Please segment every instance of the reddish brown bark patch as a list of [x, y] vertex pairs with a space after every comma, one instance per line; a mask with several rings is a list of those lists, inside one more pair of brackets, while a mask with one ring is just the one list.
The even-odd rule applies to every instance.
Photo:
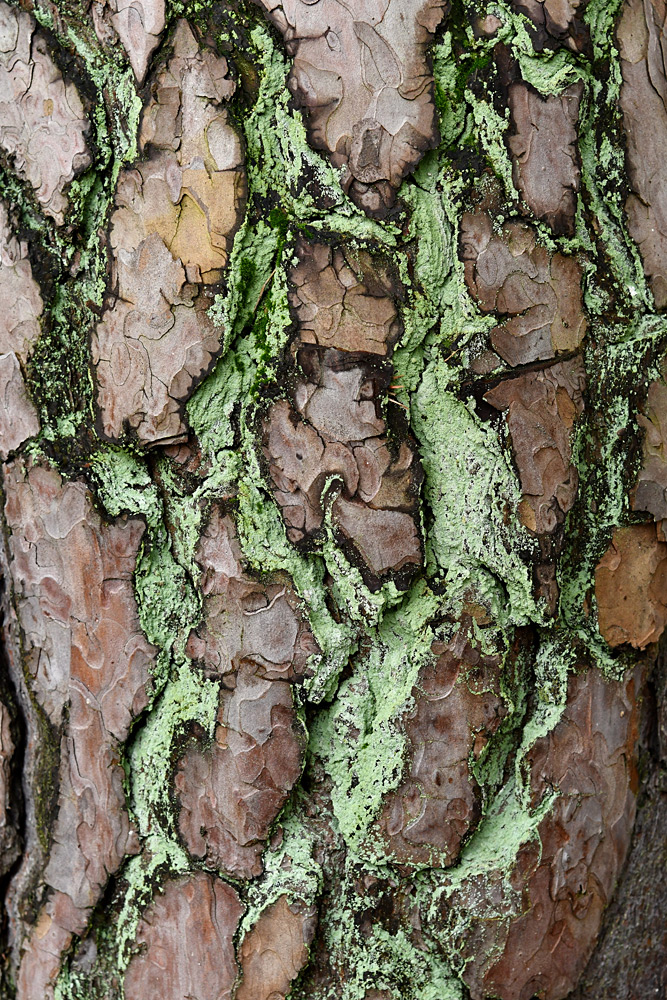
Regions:
[[200, 583], [204, 597], [204, 621], [189, 637], [187, 652], [194, 659], [198, 659], [211, 676], [232, 675], [244, 665], [251, 664], [253, 672], [259, 677], [271, 680], [294, 680], [306, 675], [308, 657], [318, 652], [318, 648], [291, 583], [286, 577], [280, 577], [271, 582], [261, 582], [249, 575], [243, 568], [241, 550], [233, 520], [215, 507], [197, 548], [196, 559], [201, 569]]
[[302, 344], [313, 343], [321, 347], [353, 352], [364, 352], [386, 356], [400, 334], [400, 326], [395, 300], [402, 290], [384, 262], [375, 259], [365, 251], [352, 251], [323, 244], [308, 244], [299, 239], [296, 249], [299, 262], [289, 275], [293, 286], [289, 297], [299, 325], [299, 336]]
[[189, 638], [187, 650], [211, 676], [223, 678], [215, 737], [210, 746], [199, 736], [178, 761], [174, 784], [179, 805], [178, 828], [191, 855], [236, 878], [251, 878], [263, 870], [261, 857], [273, 824], [301, 773], [303, 760], [303, 737], [294, 707], [291, 683], [306, 674], [308, 656], [319, 651], [289, 581], [259, 582], [248, 575], [242, 568], [240, 547], [232, 519], [215, 507], [196, 551], [204, 597], [204, 623]]
[[[474, 1000], [497, 997], [507, 1000], [532, 1000], [536, 995], [547, 1000], [563, 1000], [576, 985], [596, 942], [604, 910], [626, 858], [634, 821], [637, 784], [636, 755], [638, 724], [635, 677], [627, 676], [622, 682], [605, 680], [597, 669], [570, 678], [564, 715], [551, 733], [537, 741], [529, 755], [533, 806], [554, 789], [559, 796], [538, 827], [540, 844], [527, 844], [520, 850], [511, 880], [515, 900], [499, 901], [501, 873], [497, 873], [497, 891], [488, 887], [485, 894], [490, 903], [487, 919], [479, 921], [468, 936], [464, 951], [470, 960], [463, 975]], [[466, 890], [473, 899], [480, 886], [471, 886]]]
[[448, 866], [457, 861], [464, 838], [475, 828], [481, 815], [481, 796], [479, 787], [471, 771], [471, 760], [477, 760], [506, 713], [500, 694], [500, 656], [483, 655], [470, 641], [468, 628], [462, 627], [458, 635], [448, 643], [434, 643], [435, 663], [423, 668], [412, 694], [416, 704], [404, 719], [408, 745], [407, 774], [399, 788], [387, 797], [379, 822], [388, 842], [388, 852], [398, 862]]
[[239, 950], [239, 960], [243, 977], [235, 995], [235, 1000], [284, 1000], [288, 993], [294, 980], [308, 960], [308, 950], [313, 938], [317, 919], [315, 909], [291, 902], [283, 895], [263, 911], [255, 924], [245, 936]]
[[394, 202], [396, 191], [404, 177], [415, 168], [424, 152], [438, 142], [437, 118], [433, 98], [433, 81], [428, 60], [428, 49], [446, 8], [445, 0], [363, 0], [290, 3], [285, 0], [256, 0], [279, 30], [294, 61], [288, 84], [299, 105], [307, 111], [306, 124], [311, 145], [328, 153], [334, 166], [344, 168], [343, 187], [359, 205], [371, 214], [383, 214]]
[[578, 482], [577, 472], [571, 462], [571, 436], [575, 420], [584, 411], [583, 390], [586, 382], [582, 360], [578, 358], [536, 372], [505, 380], [484, 395], [485, 400], [498, 409], [507, 412], [507, 422], [524, 498], [520, 508], [521, 522], [531, 530], [541, 534], [553, 532], [571, 508], [575, 498]]
[[235, 890], [214, 876], [199, 872], [190, 876], [169, 881], [142, 917], [136, 934], [136, 944], [144, 947], [130, 962], [124, 981], [125, 1000], [183, 1000], [191, 997], [197, 1000], [230, 1000], [237, 972], [233, 938], [243, 911], [243, 907]]
[[632, 498], [632, 509], [651, 512], [656, 522], [667, 518], [667, 387], [663, 381], [654, 381], [649, 387], [644, 413], [640, 413], [637, 419], [644, 432], [642, 464]]
[[5, 514], [11, 534], [9, 544], [11, 573], [18, 617], [23, 635], [26, 668], [32, 693], [60, 737], [58, 805], [51, 829], [43, 832], [50, 840], [48, 863], [40, 877], [44, 886], [53, 892], [34, 929], [20, 970], [22, 997], [45, 1000], [60, 962], [57, 948], [68, 947], [71, 933], [81, 933], [111, 874], [117, 871], [124, 857], [138, 851], [138, 841], [127, 812], [118, 748], [127, 737], [131, 721], [145, 706], [154, 650], [144, 637], [139, 624], [132, 582], [138, 548], [144, 529], [143, 522], [127, 518], [105, 525], [93, 507], [90, 495], [82, 482], [65, 482], [55, 470], [17, 460], [6, 466], [3, 483], [6, 497]]
[[580, 176], [577, 149], [577, 124], [583, 84], [573, 84], [560, 95], [552, 95], [544, 98], [525, 83], [513, 83], [509, 89], [509, 105], [513, 129], [509, 144], [512, 155], [514, 185], [531, 212], [539, 219], [547, 223], [556, 234], [572, 234]]
[[97, 0], [93, 0], [91, 15], [94, 27], [99, 40], [104, 44], [112, 44], [118, 37], [126, 52], [138, 82], [143, 82], [151, 55], [157, 47], [165, 27], [165, 0]]
[[491, 217], [484, 212], [464, 213], [461, 222], [461, 239], [466, 283], [471, 294], [483, 312], [492, 312], [509, 318], [492, 330], [490, 336], [492, 347], [512, 366], [540, 360], [550, 359], [561, 353], [576, 350], [582, 342], [587, 327], [583, 311], [581, 285], [581, 267], [575, 259], [556, 253], [550, 256], [546, 249], [537, 244], [534, 230], [522, 223], [505, 223], [499, 235], [494, 233]]
[[39, 287], [33, 276], [26, 242], [18, 239], [14, 234], [10, 223], [8, 207], [4, 201], [0, 200], [0, 354], [14, 353], [21, 363], [25, 364], [40, 334], [40, 317], [43, 311], [43, 304]]
[[657, 307], [662, 309], [667, 303], [667, 157], [665, 153], [665, 137], [667, 133], [667, 83], [664, 58], [667, 10], [664, 0], [626, 0], [618, 28], [618, 38], [623, 79], [620, 98], [627, 144], [627, 167], [632, 191], [625, 204], [630, 234], [639, 246], [645, 272], [649, 279]]
[[297, 245], [299, 262], [290, 275], [293, 285], [290, 297], [297, 324], [297, 337], [293, 349], [300, 371], [292, 402], [280, 399], [272, 406], [264, 425], [264, 450], [277, 501], [280, 505], [291, 542], [300, 542], [317, 532], [323, 525], [325, 493], [332, 489], [332, 521], [360, 560], [373, 586], [387, 574], [408, 571], [422, 562], [421, 546], [414, 518], [420, 479], [414, 443], [404, 439], [397, 448], [390, 444], [378, 400], [390, 381], [390, 365], [382, 359], [389, 356], [401, 331], [396, 302], [402, 288], [382, 259], [301, 240]]
[[190, 855], [236, 878], [249, 878], [261, 874], [263, 867], [261, 857], [273, 823], [301, 774], [303, 741], [294, 710], [290, 686], [286, 681], [265, 680], [248, 669], [243, 669], [234, 676], [234, 690], [223, 690], [214, 740], [211, 747], [193, 746], [178, 763], [174, 786], [181, 809], [178, 818], [179, 829]]
[[640, 650], [660, 638], [667, 622], [667, 544], [659, 539], [654, 524], [632, 525], [615, 529], [610, 546], [596, 567], [595, 576], [595, 593], [598, 609], [598, 623], [601, 634], [612, 647], [627, 643]]
[[39, 432], [40, 425], [36, 410], [29, 396], [16, 354], [12, 353], [0, 354], [0, 458], [4, 460], [25, 441]]

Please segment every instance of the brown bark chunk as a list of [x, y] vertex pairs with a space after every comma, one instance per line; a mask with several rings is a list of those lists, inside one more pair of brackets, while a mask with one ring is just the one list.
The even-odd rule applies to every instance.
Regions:
[[[538, 827], [540, 846], [529, 842], [520, 851], [511, 881], [519, 902], [519, 912], [482, 921], [471, 935], [467, 953], [470, 960], [463, 975], [474, 1000], [493, 996], [508, 1000], [532, 1000], [536, 995], [547, 1000], [563, 1000], [575, 986], [595, 944], [604, 910], [626, 858], [634, 821], [637, 784], [636, 757], [638, 718], [634, 676], [626, 676], [623, 682], [605, 680], [597, 669], [569, 677], [567, 704], [560, 721], [549, 735], [537, 740], [529, 756], [533, 805], [553, 789], [560, 794]], [[489, 900], [495, 893], [487, 890]]]
[[60, 736], [59, 796], [57, 810], [50, 833], [50, 854], [42, 880], [54, 892], [31, 936], [18, 979], [24, 1000], [51, 995], [49, 978], [60, 962], [56, 947], [68, 947], [70, 934], [83, 932], [91, 909], [99, 899], [110, 875], [117, 870], [126, 854], [137, 852], [138, 843], [126, 810], [119, 746], [127, 737], [131, 721], [146, 704], [150, 664], [155, 653], [140, 631], [132, 583], [136, 557], [144, 526], [140, 520], [125, 519], [106, 526], [95, 510], [83, 482], [65, 483], [54, 469], [15, 461], [7, 466], [4, 478], [6, 520], [10, 529], [10, 565], [18, 617], [24, 635], [25, 659], [33, 695]]
[[235, 994], [235, 1000], [285, 1000], [293, 981], [304, 966], [308, 958], [308, 948], [313, 939], [317, 918], [315, 908], [290, 903], [284, 894], [263, 911], [257, 921], [244, 938], [239, 951], [239, 957], [243, 978]]
[[518, 12], [524, 14], [533, 22], [535, 30], [531, 33], [534, 47], [537, 51], [541, 51], [547, 46], [561, 45], [575, 52], [581, 52], [588, 46], [590, 34], [588, 26], [582, 17], [589, 0], [512, 0], [512, 7]]
[[206, 314], [212, 300], [205, 287], [219, 281], [242, 216], [245, 199], [245, 175], [241, 145], [225, 105], [235, 90], [225, 59], [200, 46], [187, 22], [180, 21], [175, 33], [173, 55], [156, 80], [150, 102], [143, 112], [139, 149], [150, 155], [119, 175], [111, 232], [113, 301], [93, 335], [92, 350], [98, 385], [98, 400], [105, 435], [118, 439], [126, 425], [146, 444], [185, 440], [186, 431], [181, 407], [219, 350], [221, 334]]
[[60, 225], [64, 223], [68, 202], [63, 190], [73, 177], [90, 164], [91, 160], [85, 138], [90, 126], [74, 83], [66, 83], [48, 52], [45, 39], [38, 33], [32, 16], [0, 1], [0, 144], [12, 159], [17, 175], [31, 184], [44, 211]]
[[0, 353], [14, 353], [23, 365], [31, 353], [40, 333], [39, 319], [44, 309], [39, 287], [33, 277], [26, 243], [13, 236], [7, 206], [0, 198]]
[[236, 892], [218, 878], [199, 872], [190, 876], [169, 881], [144, 914], [138, 928], [136, 942], [145, 948], [131, 960], [124, 981], [125, 1000], [147, 1000], [154, 997], [163, 1000], [183, 1000], [190, 997], [199, 1000], [231, 1000], [233, 987], [237, 974], [233, 937], [244, 909]]
[[256, 0], [283, 35], [288, 53], [295, 58], [288, 84], [299, 105], [308, 111], [307, 125], [310, 141], [315, 148], [327, 151], [334, 166], [344, 168], [343, 187], [360, 206], [370, 213], [381, 213], [392, 205], [401, 180], [416, 167], [424, 151], [436, 145], [438, 138], [433, 92], [433, 81], [427, 59], [428, 48], [446, 7], [445, 0], [317, 0], [304, 3], [287, 0]]
[[259, 875], [263, 869], [261, 857], [272, 825], [301, 773], [303, 747], [289, 682], [305, 674], [308, 656], [319, 648], [299, 610], [294, 590], [285, 583], [259, 583], [243, 572], [240, 549], [233, 523], [216, 508], [198, 546], [197, 560], [202, 569], [201, 583], [204, 596], [204, 623], [189, 637], [188, 654], [201, 660], [209, 674], [224, 677], [215, 736], [211, 747], [198, 738], [178, 762], [174, 785], [180, 805], [178, 827], [191, 855], [239, 879]]
[[612, 647], [627, 643], [638, 649], [643, 649], [649, 644], [658, 641], [667, 623], [667, 544], [659, 539], [656, 528], [653, 524], [633, 525], [615, 529], [609, 548], [596, 567], [595, 576], [595, 592], [598, 609], [598, 623], [601, 634]]
[[10, 869], [19, 855], [19, 839], [12, 813], [12, 760], [15, 749], [11, 731], [11, 718], [9, 710], [4, 704], [0, 702], [0, 876], [4, 876]]
[[189, 637], [187, 652], [193, 659], [199, 659], [212, 676], [232, 674], [245, 663], [252, 663], [258, 676], [271, 680], [293, 680], [306, 674], [308, 657], [319, 650], [300, 608], [297, 596], [286, 579], [268, 583], [260, 583], [245, 572], [242, 565], [242, 555], [233, 521], [215, 508], [199, 542], [196, 558], [202, 571], [201, 586], [204, 597], [204, 621]]
[[132, 68], [139, 83], [143, 82], [151, 55], [157, 47], [165, 27], [165, 0], [93, 0], [92, 9], [92, 18], [97, 36], [103, 44], [115, 35], [119, 38], [129, 58]]
[[466, 284], [483, 312], [493, 312], [510, 318], [491, 331], [490, 339], [493, 347], [509, 365], [525, 364], [533, 361], [550, 359], [561, 353], [575, 350], [582, 342], [587, 327], [583, 311], [581, 287], [581, 268], [576, 260], [557, 253], [550, 256], [546, 249], [537, 244], [534, 230], [522, 223], [505, 223], [499, 235], [494, 234], [491, 217], [482, 212], [464, 213], [461, 222], [461, 238]]
[[27, 439], [39, 433], [40, 425], [36, 410], [28, 394], [16, 354], [12, 353], [0, 354], [0, 457], [4, 460]]
[[536, 533], [549, 533], [562, 523], [575, 498], [578, 482], [577, 472], [571, 461], [571, 435], [574, 422], [584, 409], [582, 392], [585, 384], [585, 373], [581, 359], [577, 358], [536, 372], [505, 380], [484, 395], [485, 400], [498, 409], [508, 411], [507, 421], [524, 498], [520, 508], [520, 516], [523, 524]]
[[401, 290], [382, 261], [374, 260], [366, 251], [351, 252], [341, 248], [333, 249], [325, 244], [308, 244], [299, 239], [296, 250], [299, 262], [289, 275], [293, 286], [289, 295], [299, 326], [299, 337], [303, 344], [312, 343], [324, 348], [334, 348], [341, 351], [364, 352], [386, 356], [399, 336], [400, 328], [395, 301]]
[[301, 774], [302, 750], [290, 686], [286, 681], [267, 680], [245, 667], [234, 676], [234, 690], [222, 690], [214, 743], [210, 748], [192, 747], [178, 763], [175, 786], [180, 806], [179, 829], [191, 856], [204, 860], [208, 866], [237, 878], [248, 878], [261, 874], [263, 867], [261, 857], [271, 826]]
[[356, 551], [374, 579], [422, 562], [420, 542], [413, 518], [419, 481], [419, 471], [412, 443], [404, 440], [392, 455], [383, 418], [378, 414], [378, 392], [386, 386], [390, 368], [382, 359], [390, 354], [401, 330], [395, 299], [402, 290], [384, 262], [364, 252], [356, 253], [299, 240], [297, 247], [299, 262], [290, 275], [293, 286], [290, 299], [297, 322], [297, 338], [293, 349], [305, 380], [296, 384], [293, 407], [286, 399], [272, 405], [264, 426], [264, 452], [290, 540], [297, 542], [317, 531], [324, 521], [323, 492], [333, 478], [342, 484], [343, 494], [333, 502], [333, 520]]
[[470, 769], [471, 757], [478, 759], [489, 738], [497, 729], [505, 713], [499, 690], [500, 657], [484, 655], [470, 642], [469, 629], [463, 628], [449, 643], [434, 643], [435, 663], [423, 668], [413, 692], [415, 703], [404, 722], [409, 747], [407, 773], [400, 787], [386, 798], [379, 824], [386, 836], [390, 854], [397, 862], [444, 866], [452, 865], [458, 858], [463, 840], [475, 827], [481, 815], [480, 789]]
[[643, 446], [643, 459], [632, 499], [633, 509], [651, 512], [657, 521], [667, 518], [667, 387], [663, 381], [654, 381], [649, 387], [644, 414], [640, 413], [637, 419], [639, 424], [645, 431]]
[[416, 526], [410, 514], [394, 510], [376, 510], [359, 502], [349, 501], [340, 496], [333, 505], [333, 518], [345, 537], [351, 541], [373, 574], [378, 577], [390, 571], [401, 571], [407, 564], [421, 565], [421, 550]]
[[580, 176], [576, 145], [577, 139], [576, 129], [583, 86], [580, 82], [571, 86], [558, 96], [554, 95], [543, 98], [525, 83], [513, 83], [509, 89], [509, 105], [513, 129], [509, 142], [512, 155], [514, 184], [528, 207], [538, 219], [546, 222], [556, 234], [572, 234]]
[[667, 79], [665, 73], [666, 26], [667, 10], [664, 0], [626, 0], [618, 28], [618, 38], [623, 79], [620, 98], [627, 144], [627, 167], [632, 191], [625, 204], [630, 234], [639, 246], [645, 272], [649, 278], [657, 307], [662, 309], [667, 303]]

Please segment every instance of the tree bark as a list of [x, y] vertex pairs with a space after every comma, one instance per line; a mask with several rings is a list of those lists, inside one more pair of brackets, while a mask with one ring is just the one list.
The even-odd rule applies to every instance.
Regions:
[[0, 0], [0, 430], [3, 606], [0, 736], [1, 997], [11, 1000], [362, 1000], [639, 1000], [667, 995], [666, 676], [663, 634], [667, 620], [667, 107], [665, 0], [205, 0], [193, 5], [152, 0]]

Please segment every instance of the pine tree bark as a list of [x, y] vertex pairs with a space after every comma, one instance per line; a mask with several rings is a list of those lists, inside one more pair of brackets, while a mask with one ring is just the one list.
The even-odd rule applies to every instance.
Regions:
[[160, 0], [0, 0], [0, 428], [3, 612], [0, 688], [0, 996], [9, 1000], [586, 1000], [640, 1000], [667, 995], [666, 691], [667, 525], [667, 8], [662, 0], [206, 0], [192, 5]]

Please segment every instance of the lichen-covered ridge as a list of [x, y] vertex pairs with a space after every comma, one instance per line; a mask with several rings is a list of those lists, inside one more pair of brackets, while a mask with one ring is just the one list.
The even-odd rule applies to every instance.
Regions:
[[[208, 2], [37, 0], [23, 9], [0, 1], [0, 100], [16, 103], [10, 125], [0, 124], [0, 447], [4, 519], [4, 679], [0, 687], [0, 873], [6, 893], [0, 995], [8, 1000], [210, 1000], [559, 1000], [573, 993], [596, 946], [632, 841], [658, 644], [667, 620], [666, 326], [661, 250], [664, 191], [649, 182], [661, 139], [640, 159], [642, 93], [664, 103], [667, 83], [655, 51], [665, 34], [665, 4], [513, 2], [230, 0]], [[37, 104], [24, 85], [27, 71], [51, 89]], [[337, 60], [355, 59], [355, 74], [336, 78]], [[9, 789], [17, 767], [24, 769], [22, 797]]]

